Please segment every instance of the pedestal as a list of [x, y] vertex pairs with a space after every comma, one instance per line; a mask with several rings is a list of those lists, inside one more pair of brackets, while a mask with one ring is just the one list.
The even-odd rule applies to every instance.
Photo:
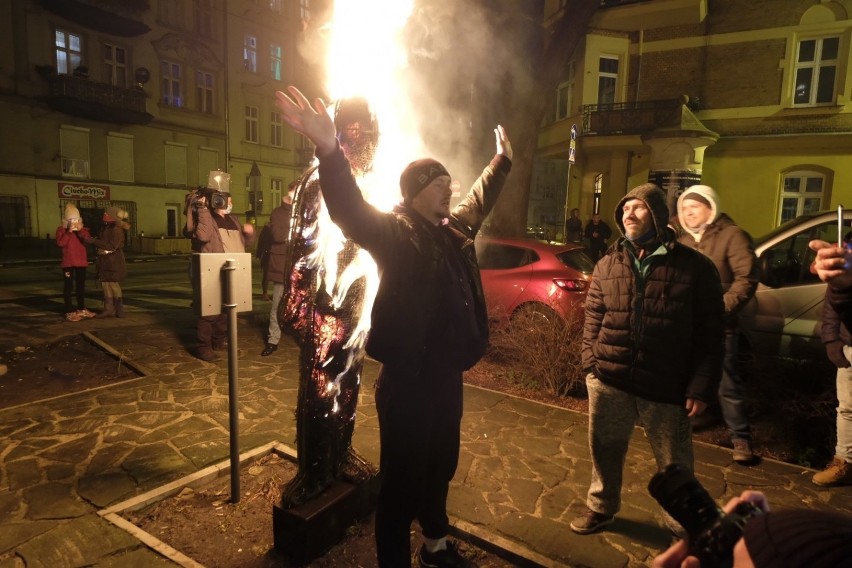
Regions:
[[379, 484], [378, 478], [374, 477], [359, 485], [337, 480], [316, 498], [302, 505], [286, 510], [279, 504], [273, 505], [273, 522], [274, 546], [292, 562], [303, 565], [320, 556], [340, 541], [345, 535], [346, 529], [360, 519], [369, 515], [374, 508]]

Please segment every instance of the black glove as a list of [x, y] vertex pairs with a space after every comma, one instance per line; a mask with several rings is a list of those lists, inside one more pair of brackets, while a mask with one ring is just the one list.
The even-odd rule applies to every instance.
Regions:
[[835, 340], [825, 344], [827, 355], [831, 362], [839, 368], [849, 368], [852, 364], [846, 357], [843, 350], [845, 343], [839, 340]]

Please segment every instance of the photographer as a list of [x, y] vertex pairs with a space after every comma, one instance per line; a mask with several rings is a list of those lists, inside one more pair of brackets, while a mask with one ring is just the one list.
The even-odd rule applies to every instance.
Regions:
[[[237, 217], [231, 214], [233, 205], [231, 196], [228, 192], [209, 187], [209, 182], [208, 187], [199, 189], [187, 196], [186, 205], [187, 220], [184, 235], [192, 239], [192, 251], [202, 253], [245, 252], [246, 246], [252, 244], [254, 237], [254, 226], [248, 223], [241, 225]], [[226, 348], [227, 322], [227, 315], [223, 313], [215, 316], [207, 316], [199, 318], [197, 326], [197, 357], [205, 361], [214, 361], [219, 359], [215, 352]], [[220, 172], [213, 172], [210, 177], [211, 182], [221, 189], [227, 187], [227, 175]]]
[[[765, 496], [761, 492], [747, 490], [727, 503], [723, 509], [728, 515], [742, 503], [752, 503], [765, 513], [752, 517], [745, 524], [742, 536], [733, 547], [732, 568], [838, 568], [849, 565], [849, 560], [852, 555], [852, 519], [833, 512], [810, 510], [790, 510], [771, 512]], [[653, 559], [652, 568], [702, 568], [702, 564], [696, 557], [689, 554], [689, 541], [685, 539], [677, 542]]]

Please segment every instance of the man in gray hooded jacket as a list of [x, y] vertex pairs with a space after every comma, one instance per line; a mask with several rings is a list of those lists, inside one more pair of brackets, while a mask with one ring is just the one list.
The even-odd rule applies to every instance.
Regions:
[[758, 280], [756, 255], [750, 235], [735, 224], [729, 216], [719, 211], [718, 198], [713, 188], [705, 185], [695, 185], [687, 189], [679, 198], [677, 203], [678, 219], [683, 231], [679, 238], [681, 243], [702, 253], [712, 260], [720, 274], [725, 310], [725, 354], [722, 377], [718, 393], [719, 406], [732, 440], [734, 461], [746, 464], [756, 460], [751, 445], [751, 433], [748, 419], [745, 383], [737, 368], [738, 342], [738, 317], [741, 310], [754, 295]]
[[[677, 462], [692, 470], [694, 463], [689, 417], [700, 414], [715, 395], [720, 378], [723, 353], [723, 308], [721, 287], [717, 270], [706, 257], [678, 243], [668, 224], [669, 216], [664, 191], [649, 182], [631, 190], [616, 207], [615, 220], [624, 237], [608, 250], [595, 267], [586, 301], [582, 358], [589, 398], [589, 441], [592, 465], [592, 476], [585, 509], [570, 525], [574, 533], [589, 534], [613, 522], [619, 507], [624, 463], [633, 427], [641, 423], [660, 469]], [[671, 529], [679, 529], [669, 517], [665, 517]]]

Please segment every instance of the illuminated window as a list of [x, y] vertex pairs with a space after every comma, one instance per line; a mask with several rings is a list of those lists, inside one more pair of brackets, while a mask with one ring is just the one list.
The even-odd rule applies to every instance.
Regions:
[[811, 106], [834, 103], [836, 91], [836, 83], [840, 37], [831, 37], [807, 39], [798, 41], [794, 78], [793, 106]]
[[112, 85], [123, 88], [127, 87], [127, 56], [126, 49], [122, 47], [106, 44], [104, 44], [104, 51], [105, 76]]
[[245, 140], [248, 142], [257, 143], [259, 142], [258, 137], [259, 111], [258, 107], [246, 105], [245, 108]]
[[561, 120], [571, 115], [573, 111], [573, 95], [574, 87], [575, 65], [573, 61], [569, 63], [567, 74], [567, 79], [559, 85], [557, 95], [556, 119]]
[[70, 74], [82, 64], [82, 40], [81, 36], [76, 34], [57, 29], [55, 33], [55, 41], [56, 65], [57, 73], [62, 74]]
[[826, 176], [822, 173], [814, 171], [799, 170], [790, 172], [784, 175], [779, 208], [779, 224], [793, 219], [801, 215], [821, 210], [824, 199], [826, 187]]
[[282, 47], [278, 45], [270, 45], [270, 72], [273, 79], [277, 80], [281, 80], [282, 70]]
[[204, 71], [196, 71], [196, 111], [213, 114], [214, 110], [214, 80], [212, 74]]
[[161, 65], [162, 103], [170, 106], [181, 107], [183, 106], [182, 73], [180, 64], [162, 60]]
[[280, 13], [282, 10], [282, 0], [269, 0], [269, 6], [272, 11], [276, 13]]
[[257, 71], [257, 38], [254, 36], [246, 35], [244, 41], [244, 54], [243, 52], [245, 70], [253, 73]]
[[311, 0], [300, 0], [300, 16], [304, 23], [310, 20], [310, 9], [309, 5]]
[[270, 141], [271, 145], [277, 147], [283, 147], [283, 122], [280, 113], [276, 112], [272, 112], [270, 126], [271, 124]]

